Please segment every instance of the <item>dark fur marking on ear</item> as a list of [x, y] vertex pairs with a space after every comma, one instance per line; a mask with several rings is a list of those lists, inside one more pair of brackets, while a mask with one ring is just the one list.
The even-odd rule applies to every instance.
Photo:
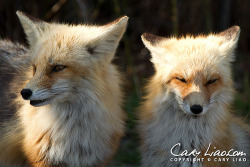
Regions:
[[217, 35], [226, 37], [227, 40], [235, 40], [237, 37], [240, 30], [240, 27], [238, 26], [233, 26], [229, 28], [224, 31], [219, 33], [219, 34]]
[[94, 49], [96, 49], [92, 46], [87, 46], [86, 48], [88, 53], [92, 55], [93, 53], [94, 55]]
[[32, 21], [37, 22], [45, 22], [43, 20], [36, 18], [24, 12], [20, 12], [27, 17]]
[[124, 17], [121, 17], [109, 23], [104, 25], [105, 26], [110, 26], [116, 24], [120, 21], [125, 18], [127, 18], [127, 16], [122, 16]]
[[158, 43], [162, 40], [166, 38], [158, 36], [148, 33], [144, 33], [142, 36], [153, 45]]
[[123, 18], [119, 18], [115, 20], [103, 26], [109, 26], [117, 23]]

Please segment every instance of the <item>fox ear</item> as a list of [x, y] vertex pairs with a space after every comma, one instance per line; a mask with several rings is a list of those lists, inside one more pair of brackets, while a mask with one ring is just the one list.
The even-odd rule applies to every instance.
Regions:
[[[95, 37], [94, 41], [95, 41], [92, 47], [93, 48], [90, 48], [92, 53], [95, 53], [94, 56], [103, 57], [109, 61], [109, 63], [112, 59], [119, 42], [121, 39], [125, 31], [127, 26], [128, 18], [127, 16], [124, 16], [110, 23], [103, 26], [99, 27], [102, 32]], [[106, 55], [108, 56], [103, 56], [103, 54]], [[100, 54], [100, 56], [97, 55]]]
[[219, 39], [219, 45], [222, 51], [225, 52], [229, 52], [233, 51], [236, 48], [240, 33], [240, 27], [238, 26], [232, 26], [232, 27], [227, 29], [224, 31], [217, 34], [216, 36], [219, 37], [220, 41]]
[[[163, 41], [165, 44], [168, 39], [163, 37], [162, 37], [147, 33], [144, 33], [141, 37], [143, 42], [146, 47], [147, 48], [148, 48], [151, 53], [152, 57], [151, 62], [152, 62], [156, 65], [158, 64], [162, 64], [167, 63], [166, 56], [166, 55], [163, 49], [162, 45]], [[172, 58], [170, 57], [168, 57], [168, 60]]]
[[162, 41], [166, 39], [166, 38], [161, 37], [151, 34], [147, 33], [143, 33], [141, 37], [144, 44], [152, 53], [158, 50], [157, 48], [156, 48], [158, 44]]
[[37, 42], [38, 39], [42, 34], [49, 26], [49, 24], [43, 21], [32, 17], [27, 14], [24, 13], [20, 11], [17, 11], [16, 13], [20, 21], [26, 35], [28, 40], [29, 44], [33, 44]]

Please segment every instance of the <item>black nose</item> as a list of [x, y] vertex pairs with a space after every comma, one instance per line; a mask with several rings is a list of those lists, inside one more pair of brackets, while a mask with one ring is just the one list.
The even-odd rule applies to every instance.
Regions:
[[200, 114], [201, 113], [203, 109], [202, 106], [198, 105], [194, 104], [196, 105], [192, 105], [190, 108], [191, 111], [195, 114]]
[[21, 94], [23, 98], [23, 99], [27, 100], [32, 94], [32, 91], [29, 89], [23, 89], [21, 92]]

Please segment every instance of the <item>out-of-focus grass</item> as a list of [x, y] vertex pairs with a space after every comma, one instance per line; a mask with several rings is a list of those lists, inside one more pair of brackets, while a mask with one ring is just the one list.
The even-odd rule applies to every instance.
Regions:
[[237, 92], [235, 101], [234, 106], [235, 109], [237, 114], [238, 115], [242, 117], [243, 116], [250, 124], [250, 83], [250, 79], [248, 74], [245, 74], [243, 80], [242, 90], [241, 92]]
[[138, 107], [140, 100], [140, 96], [134, 91], [130, 94], [129, 94], [126, 100], [125, 106], [125, 110], [127, 114], [128, 120], [127, 118], [126, 131], [127, 132], [125, 137], [122, 141], [119, 149], [110, 167], [136, 167], [140, 165], [140, 155], [138, 150], [139, 140], [138, 135], [136, 129], [136, 108]]

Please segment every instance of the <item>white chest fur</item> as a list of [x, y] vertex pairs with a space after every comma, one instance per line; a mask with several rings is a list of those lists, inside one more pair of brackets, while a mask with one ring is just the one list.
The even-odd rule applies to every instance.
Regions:
[[[109, 122], [108, 119], [110, 113], [98, 102], [89, 100], [83, 102], [79, 101], [73, 104], [65, 103], [61, 103], [55, 106], [51, 106], [36, 108], [33, 111], [29, 111], [29, 104], [24, 105], [20, 113], [26, 116], [21, 117], [24, 125], [24, 132], [27, 133], [27, 138], [34, 138], [39, 137], [43, 133], [49, 134], [50, 138], [46, 144], [46, 142], [40, 145], [41, 154], [44, 154], [46, 159], [53, 164], [63, 164], [73, 166], [87, 166], [95, 164], [104, 160], [111, 152], [110, 143], [110, 139], [116, 129], [123, 129], [123, 125], [118, 118], [115, 126]], [[28, 115], [25, 111], [31, 112]]]
[[179, 166], [177, 165], [186, 166], [201, 166], [201, 163], [197, 162], [195, 163], [187, 161], [180, 161], [174, 162], [172, 158], [179, 158], [181, 157], [176, 157], [171, 154], [171, 148], [178, 143], [181, 145], [177, 147], [172, 152], [178, 154], [186, 150], [190, 152], [194, 150], [200, 151], [204, 148], [208, 147], [209, 143], [213, 142], [213, 136], [217, 134], [213, 130], [217, 120], [213, 119], [209, 119], [210, 115], [208, 114], [206, 118], [196, 119], [186, 116], [181, 110], [177, 110], [173, 104], [169, 104], [167, 102], [162, 105], [158, 105], [157, 111], [155, 111], [153, 120], [141, 125], [141, 129], [145, 129], [143, 131], [144, 144], [142, 147], [143, 157], [142, 161], [144, 166]]

